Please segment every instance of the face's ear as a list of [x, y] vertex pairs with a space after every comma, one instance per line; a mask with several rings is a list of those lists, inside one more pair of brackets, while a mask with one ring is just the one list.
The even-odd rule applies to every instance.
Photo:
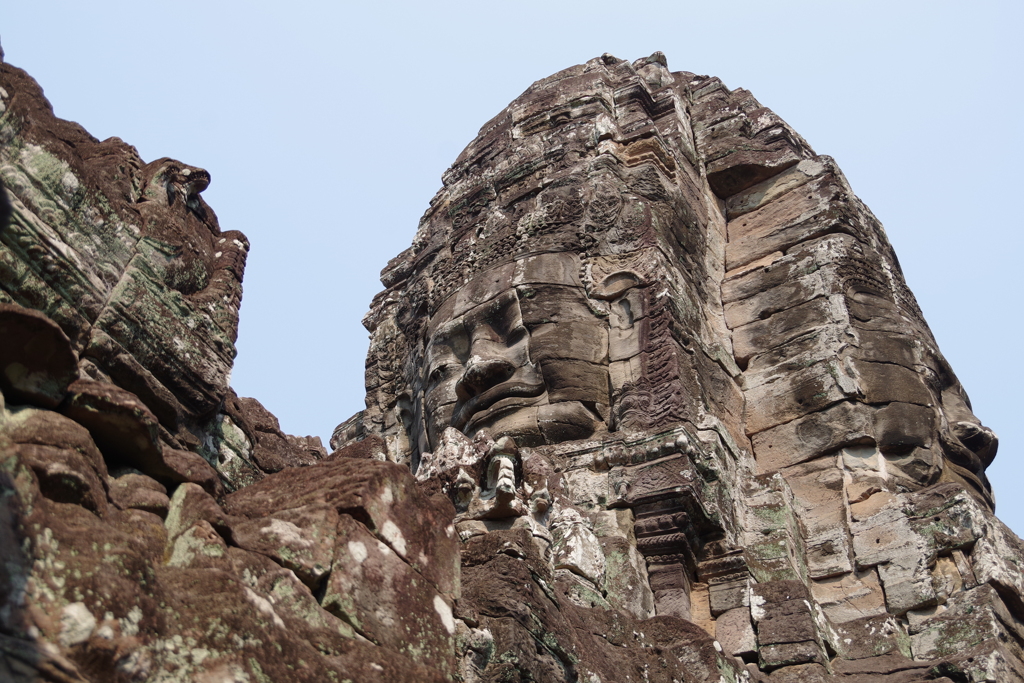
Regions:
[[411, 470], [415, 474], [419, 466], [422, 454], [432, 450], [426, 423], [424, 419], [422, 394], [417, 393], [415, 398], [406, 391], [398, 399], [396, 407], [402, 442], [402, 451], [409, 453], [409, 462]]
[[609, 274], [593, 287], [591, 292], [587, 293], [593, 298], [608, 300], [620, 299], [628, 290], [641, 285], [641, 278], [636, 272], [629, 270], [623, 270]]
[[419, 452], [416, 447], [415, 426], [415, 405], [409, 393], [404, 393], [398, 397], [395, 409], [399, 428], [400, 451], [410, 453], [414, 473], [419, 460]]

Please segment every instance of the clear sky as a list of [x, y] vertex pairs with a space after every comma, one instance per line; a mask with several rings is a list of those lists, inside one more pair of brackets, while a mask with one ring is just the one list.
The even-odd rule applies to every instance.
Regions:
[[79, 122], [100, 139], [115, 135], [136, 146], [146, 161], [167, 155], [210, 170], [213, 182], [204, 194], [225, 229], [241, 229], [251, 240], [234, 383], [239, 394], [255, 396], [280, 418], [284, 431], [328, 438], [334, 426], [362, 408], [366, 333], [360, 324], [387, 260], [407, 247], [444, 171], [485, 122], [536, 80], [606, 52], [631, 60], [663, 50], [672, 69], [719, 76], [730, 88], [744, 87], [791, 124], [820, 153], [835, 157], [857, 192], [884, 224], [933, 333], [972, 398], [976, 414], [1002, 437], [999, 455], [989, 473], [995, 487], [999, 517], [1024, 534], [1024, 444], [1021, 300], [1022, 219], [1019, 165], [1024, 161], [1021, 123], [1024, 3], [919, 1], [625, 2], [280, 2], [219, 0], [163, 2], [9, 0], [0, 7], [0, 35], [8, 63], [24, 68], [40, 82], [59, 116]]

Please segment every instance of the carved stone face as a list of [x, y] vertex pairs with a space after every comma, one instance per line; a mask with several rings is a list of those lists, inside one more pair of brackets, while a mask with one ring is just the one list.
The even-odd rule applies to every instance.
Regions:
[[[509, 286], [481, 302], [462, 300], [453, 307], [443, 307], [431, 322], [423, 374], [423, 399], [429, 443], [434, 446], [445, 427], [452, 426], [471, 437], [482, 431], [494, 439], [511, 435], [519, 445], [536, 445], [585, 438], [605, 428], [602, 414], [609, 402], [607, 324], [592, 309], [581, 287], [544, 284]], [[481, 291], [480, 282], [494, 282], [494, 273], [483, 273], [463, 289], [468, 292]]]

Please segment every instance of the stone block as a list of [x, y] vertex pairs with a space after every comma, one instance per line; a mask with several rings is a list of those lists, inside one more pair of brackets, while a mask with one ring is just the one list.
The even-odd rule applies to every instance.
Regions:
[[877, 567], [885, 592], [887, 609], [891, 614], [902, 615], [912, 609], [921, 609], [935, 604], [939, 598], [931, 581], [931, 573], [919, 558], [922, 554], [927, 557], [926, 549], [919, 547]]
[[633, 357], [640, 353], [640, 336], [637, 329], [633, 327], [623, 329], [621, 328], [612, 328], [609, 332], [609, 359], [612, 361], [622, 361]]
[[985, 520], [986, 512], [982, 505], [959, 485], [950, 483], [941, 483], [908, 495], [907, 499], [911, 506], [911, 525], [916, 532], [926, 538], [930, 544], [939, 552], [966, 548], [986, 535], [988, 524]]
[[62, 408], [63, 413], [88, 429], [94, 441], [106, 458], [113, 462], [134, 467], [153, 478], [174, 481], [173, 471], [168, 468], [163, 460], [158, 421], [149, 408], [134, 395], [112, 384], [87, 380], [77, 380], [68, 387], [69, 396]]
[[512, 283], [514, 286], [540, 284], [549, 284], [573, 287], [582, 287], [579, 277], [580, 263], [577, 255], [571, 252], [537, 254], [517, 261]]
[[172, 542], [182, 533], [201, 520], [205, 521], [224, 535], [230, 534], [230, 527], [232, 520], [217, 503], [211, 495], [197, 484], [183, 483], [176, 488], [171, 498], [167, 515], [164, 522], [168, 538]]
[[710, 611], [712, 616], [717, 618], [721, 614], [740, 607], [748, 608], [749, 602], [748, 579], [744, 578], [721, 582], [712, 582], [708, 584]]
[[854, 522], [851, 526], [854, 553], [858, 570], [876, 565], [885, 591], [887, 608], [892, 614], [901, 615], [911, 609], [919, 609], [935, 604], [936, 596], [932, 583], [930, 568], [935, 558], [935, 551], [925, 538], [914, 532], [903, 508], [896, 504], [889, 504], [862, 522]]
[[852, 380], [844, 375], [844, 371], [835, 361], [825, 360], [769, 383], [762, 384], [746, 391], [745, 428], [749, 436], [819, 411], [839, 402], [857, 395], [858, 391]]
[[731, 221], [745, 214], [758, 209], [790, 192], [798, 191], [799, 187], [826, 172], [835, 165], [829, 157], [819, 157], [812, 159], [805, 159], [793, 166], [741, 192], [729, 197], [726, 202], [727, 219]]
[[733, 329], [733, 350], [737, 362], [742, 368], [749, 359], [755, 355], [780, 346], [817, 328], [844, 322], [844, 314], [838, 310], [831, 297], [822, 296], [802, 304], [781, 311], [763, 320], [759, 320]]
[[865, 402], [876, 404], [896, 402], [929, 406], [936, 402], [921, 375], [913, 370], [891, 363], [878, 363], [853, 359], [853, 366], [857, 374], [858, 382], [862, 389]]
[[169, 473], [166, 477], [171, 481], [177, 483], [192, 483], [197, 484], [213, 496], [221, 496], [224, 492], [224, 486], [217, 471], [201, 456], [189, 451], [162, 447], [162, 461]]
[[1020, 570], [1021, 564], [1018, 559], [1024, 551], [1024, 544], [1019, 537], [998, 520], [989, 519], [986, 523], [984, 536], [978, 540], [970, 554], [970, 561], [976, 581], [980, 584], [989, 584], [1000, 587], [1000, 593], [1012, 602], [1015, 614], [1024, 614], [1024, 572]]
[[838, 680], [847, 680], [851, 683], [871, 683], [878, 681], [897, 683], [913, 683], [924, 680], [937, 680], [946, 683], [950, 678], [931, 679], [931, 664], [914, 661], [899, 653], [890, 653], [883, 655], [853, 660], [849, 660], [838, 657], [832, 661], [833, 674], [842, 677]]
[[868, 616], [878, 616], [886, 613], [884, 593], [876, 571], [868, 570], [815, 580], [810, 583], [811, 593], [816, 603], [820, 605], [828, 619], [834, 624], [840, 624]]
[[393, 463], [361, 459], [340, 458], [308, 467], [286, 469], [225, 497], [223, 506], [227, 514], [257, 520], [274, 516], [277, 512], [312, 505], [327, 505], [345, 514], [356, 514], [367, 521], [374, 534], [389, 545], [399, 556], [449, 598], [457, 598], [459, 587], [459, 542], [452, 523], [454, 508], [447, 499], [437, 496], [429, 497], [420, 491], [408, 469]]
[[811, 273], [819, 273], [824, 282], [828, 283], [830, 291], [841, 291], [842, 287], [837, 287], [838, 270], [837, 265], [857, 255], [862, 250], [854, 236], [842, 233], [833, 233], [809, 240], [790, 249], [784, 254], [779, 251], [740, 267], [726, 274], [722, 284], [722, 298], [725, 303], [735, 302], [755, 295], [762, 291], [780, 286], [790, 281]]
[[139, 509], [154, 513], [163, 518], [167, 517], [170, 500], [167, 495], [167, 490], [163, 485], [149, 477], [139, 474], [129, 473], [118, 477], [111, 482], [109, 492], [110, 499], [121, 509]]
[[[715, 129], [714, 142], [701, 138], [702, 145], [709, 145], [713, 160], [708, 162], [708, 182], [718, 196], [724, 198], [740, 192], [797, 164], [802, 157], [810, 154], [792, 137], [776, 138], [771, 142], [747, 138], [748, 129], [736, 128], [735, 137], [722, 135], [721, 129]], [[728, 122], [727, 127], [731, 128], [734, 122]]]
[[530, 330], [530, 357], [532, 362], [539, 363], [555, 359], [584, 361], [588, 363], [603, 364], [608, 362], [609, 347], [608, 330], [605, 326], [592, 321], [568, 321], [570, 322], [540, 324]]
[[729, 655], [746, 659], [756, 655], [758, 648], [758, 641], [751, 621], [749, 607], [739, 607], [727, 611], [719, 615], [715, 622], [715, 637], [721, 644], [724, 652]]
[[828, 173], [814, 179], [800, 187], [799, 191], [790, 192], [756, 210], [729, 222], [729, 241], [727, 252], [726, 269], [730, 270], [775, 251], [785, 251], [792, 246], [830, 232], [840, 216], [851, 209], [846, 202], [835, 200], [839, 196], [847, 195], [849, 189], [843, 177], [833, 173]]
[[667, 588], [653, 591], [656, 615], [661, 616], [671, 616], [690, 621], [692, 616], [690, 595], [688, 589], [681, 588]]
[[455, 623], [450, 603], [422, 576], [402, 560], [390, 546], [380, 541], [361, 524], [347, 515], [342, 515], [337, 528], [337, 544], [322, 604], [325, 609], [349, 624], [360, 634], [379, 645], [408, 655], [431, 667], [446, 671], [453, 670]]
[[996, 591], [991, 586], [983, 585], [970, 591], [962, 592], [952, 596], [946, 604], [945, 610], [935, 612], [933, 616], [919, 622], [916, 627], [917, 633], [910, 637], [914, 657], [918, 659], [934, 659], [960, 653], [987, 640], [996, 639], [1006, 642], [1024, 639], [1024, 624], [1012, 615]]
[[884, 450], [913, 446], [927, 448], [931, 446], [937, 431], [938, 416], [936, 410], [931, 407], [906, 403], [890, 403], [877, 409], [872, 418], [877, 445]]
[[453, 316], [459, 316], [478, 306], [487, 302], [497, 296], [510, 290], [515, 269], [515, 263], [508, 263], [488, 270], [482, 277], [475, 278], [470, 286], [460, 287], [456, 294]]
[[552, 536], [551, 555], [553, 569], [566, 569], [583, 577], [596, 586], [602, 585], [605, 571], [605, 557], [599, 540], [587, 526], [577, 511], [572, 508], [565, 508], [552, 514], [550, 521], [550, 528]]
[[868, 616], [846, 622], [835, 626], [836, 641], [835, 645], [841, 657], [845, 659], [861, 659], [880, 656], [892, 653], [897, 653], [909, 658], [911, 653], [909, 636], [903, 626], [893, 617], [887, 614]]
[[915, 337], [895, 332], [858, 329], [856, 350], [854, 354], [857, 358], [865, 361], [885, 363], [894, 363], [913, 370], [918, 362], [920, 341]]
[[544, 324], [558, 324], [570, 322], [593, 322], [595, 317], [580, 289], [573, 287], [550, 285], [531, 285], [523, 287], [518, 298], [523, 323], [529, 327]]
[[806, 551], [805, 560], [809, 577], [814, 579], [843, 574], [853, 571], [847, 517], [844, 474], [834, 463], [830, 457], [794, 466], [784, 471], [784, 475], [793, 493], [793, 505], [801, 524]]
[[204, 520], [200, 520], [170, 543], [168, 566], [177, 568], [222, 570], [230, 566], [227, 546], [224, 540], [209, 523]]
[[614, 361], [610, 363], [608, 368], [610, 383], [613, 392], [628, 384], [640, 381], [644, 377], [643, 373], [641, 360], [639, 356], [635, 356], [623, 361]]
[[744, 549], [744, 555], [751, 574], [758, 582], [770, 582], [782, 580], [795, 580], [800, 574], [797, 568], [801, 565], [799, 551], [795, 545], [793, 529], [786, 527], [761, 532], [763, 536], [759, 539], [747, 543]]
[[872, 423], [873, 411], [862, 404], [844, 401], [823, 410], [755, 434], [751, 438], [759, 472], [764, 473], [774, 472], [786, 467], [815, 458], [849, 444], [856, 444], [872, 438], [873, 428]]
[[762, 647], [774, 644], [796, 643], [806, 641], [818, 641], [818, 632], [808, 603], [804, 598], [779, 602], [767, 603], [758, 608], [755, 604], [751, 612], [762, 610], [757, 621], [757, 633], [758, 641]]
[[578, 401], [599, 403], [605, 405], [610, 405], [609, 388], [609, 374], [606, 365], [576, 360], [548, 359], [540, 363], [544, 381], [547, 387], [549, 399], [553, 401]]
[[783, 667], [772, 672], [768, 679], [770, 683], [828, 683], [832, 678], [829, 674], [827, 669], [821, 664], [800, 664]]
[[231, 538], [238, 547], [265, 555], [291, 571], [312, 590], [318, 590], [322, 580], [331, 567], [335, 552], [335, 535], [339, 520], [339, 513], [333, 506], [322, 503], [313, 503], [304, 506], [277, 511], [266, 517], [235, 522], [231, 528]]
[[[196, 414], [206, 414], [215, 409], [228, 391], [231, 364], [236, 353], [232, 336], [217, 326], [209, 316], [193, 308], [180, 293], [166, 287], [152, 270], [146, 256], [139, 254], [132, 260], [95, 323], [95, 328], [114, 340], [169, 389], [186, 409]], [[142, 331], [161, 331], [158, 336]], [[180, 340], [180, 345], [172, 343], [174, 339]]]
[[[699, 626], [711, 636], [715, 638], [716, 630], [716, 623], [711, 613], [709, 586], [705, 583], [696, 583], [691, 585], [690, 596], [690, 611], [691, 615], [690, 620], [695, 624]], [[744, 608], [748, 613], [750, 609]]]
[[961, 650], [946, 658], [948, 668], [955, 672], [963, 672], [969, 681], [994, 681], [1000, 683], [1004, 681], [1024, 681], [1024, 666], [1019, 646], [998, 638], [988, 640], [966, 650]]
[[824, 664], [827, 660], [819, 644], [813, 641], [798, 642], [764, 645], [759, 646], [758, 657], [759, 667], [766, 672], [782, 667], [811, 663]]
[[[767, 350], [752, 357], [743, 373], [743, 388], [748, 390], [761, 385], [779, 380], [823, 361], [841, 362], [850, 342], [839, 326], [830, 325], [813, 329], [779, 346]], [[851, 375], [847, 369], [844, 374]]]
[[779, 312], [805, 303], [822, 296], [826, 296], [830, 293], [818, 272], [788, 280], [773, 287], [767, 287], [747, 298], [725, 304], [725, 320], [731, 330], [769, 317]]
[[[607, 600], [612, 607], [625, 610], [641, 620], [654, 615], [654, 598], [648, 585], [646, 562], [633, 543], [625, 537], [599, 537], [604, 557], [604, 568], [602, 589]], [[707, 598], [705, 589], [705, 603]]]
[[[39, 444], [20, 444], [7, 447], [8, 452], [17, 457], [19, 462], [31, 469], [37, 480], [42, 495], [55, 502], [75, 504], [101, 515], [107, 513], [108, 503], [108, 491], [103, 481], [87, 458], [77, 451]], [[166, 499], [163, 507], [166, 512]]]

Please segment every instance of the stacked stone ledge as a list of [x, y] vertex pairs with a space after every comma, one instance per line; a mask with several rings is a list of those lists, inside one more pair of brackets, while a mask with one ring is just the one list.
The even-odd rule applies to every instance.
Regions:
[[629, 63], [607, 55], [538, 82], [487, 125], [446, 174], [410, 249], [389, 263], [368, 317], [367, 409], [338, 426], [328, 456], [317, 439], [288, 436], [256, 399], [238, 398], [228, 386], [247, 242], [240, 232], [222, 232], [201, 195], [210, 174], [168, 158], [146, 164], [121, 140], [97, 141], [76, 125], [55, 118], [37, 85], [18, 69], [0, 64], [0, 177], [8, 220], [0, 233], [0, 477], [2, 481], [0, 679], [16, 681], [341, 680], [366, 681], [1023, 681], [1022, 542], [996, 519], [984, 470], [995, 454], [996, 438], [978, 421], [913, 301], [880, 225], [852, 193], [839, 169], [743, 90], [729, 91], [716, 79], [668, 70], [663, 54]]

